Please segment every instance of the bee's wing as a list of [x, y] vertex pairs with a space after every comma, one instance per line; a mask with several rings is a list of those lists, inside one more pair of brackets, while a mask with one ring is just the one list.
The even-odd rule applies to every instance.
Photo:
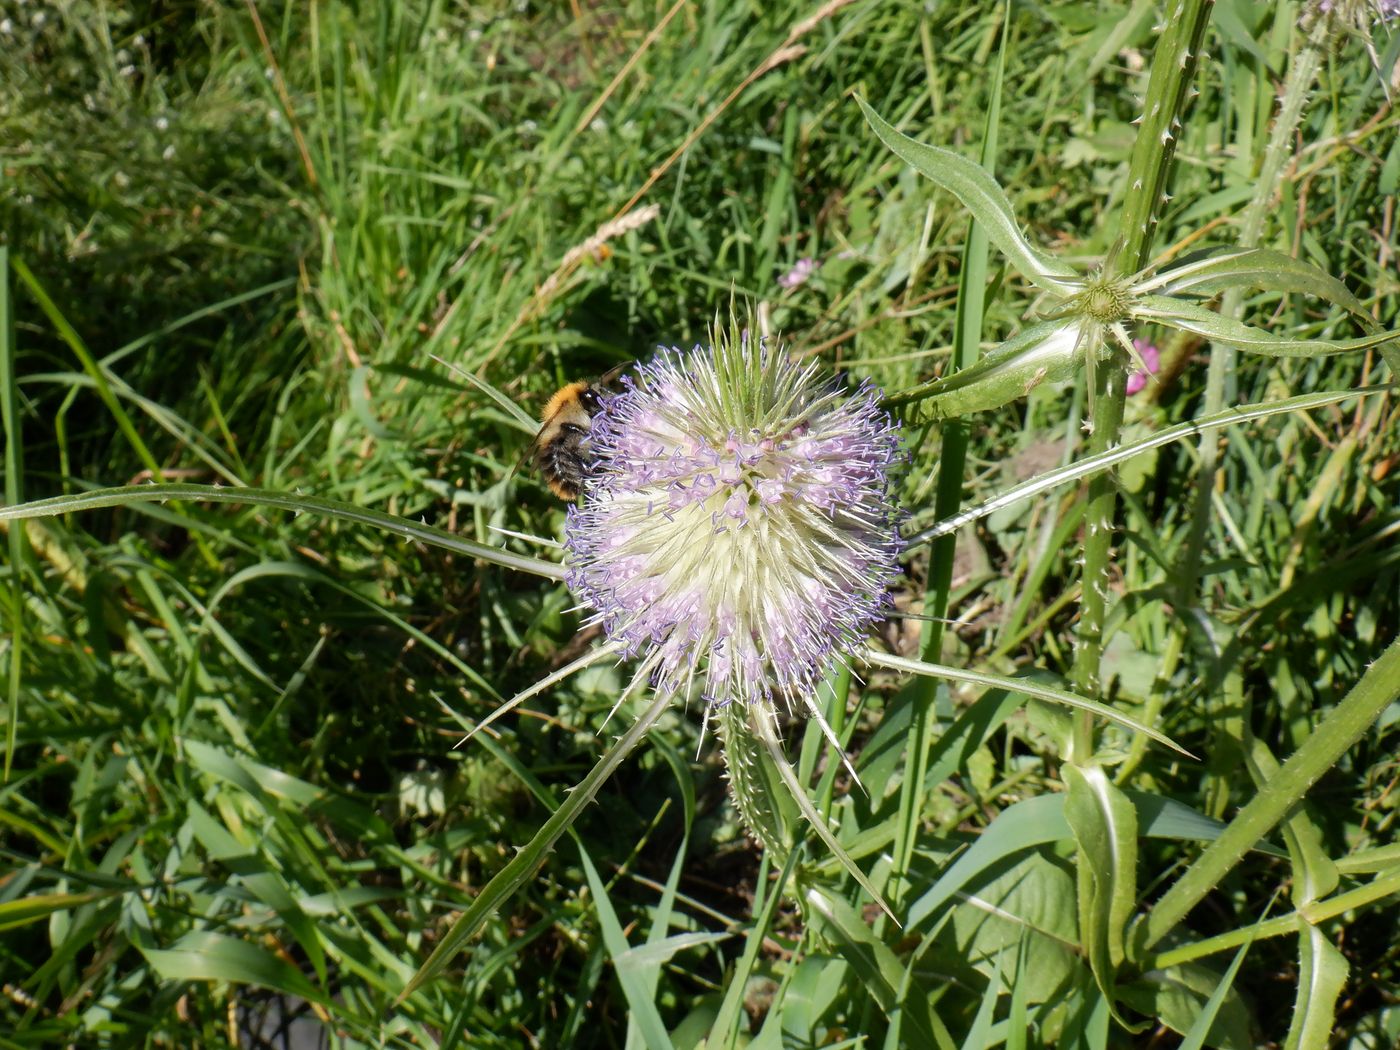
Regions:
[[539, 428], [534, 437], [517, 459], [504, 480], [508, 481], [513, 478], [523, 465], [534, 458], [539, 449], [541, 440], [547, 427], [546, 423]]
[[632, 366], [633, 362], [628, 362], [614, 367], [600, 377], [597, 381], [597, 385], [604, 386], [610, 386], [624, 370]]

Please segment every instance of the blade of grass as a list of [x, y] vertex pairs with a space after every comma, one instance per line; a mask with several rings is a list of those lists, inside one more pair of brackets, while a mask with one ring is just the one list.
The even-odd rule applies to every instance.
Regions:
[[573, 823], [622, 761], [666, 710], [673, 698], [663, 693], [655, 697], [650, 705], [604, 755], [569, 795], [539, 831], [479, 893], [401, 992], [397, 1001], [401, 1003], [417, 990], [436, 978], [503, 903], [532, 876], [556, 841]]
[[[15, 368], [15, 338], [13, 306], [10, 294], [9, 247], [0, 246], [0, 408], [3, 412], [3, 428], [6, 442], [5, 463], [5, 502], [10, 507], [20, 504], [23, 498], [22, 480], [23, 464], [21, 429], [18, 417], [19, 405]], [[12, 769], [18, 722], [24, 640], [21, 610], [24, 604], [24, 591], [21, 574], [25, 548], [23, 527], [13, 526], [7, 529], [10, 601], [13, 626], [8, 633], [7, 660], [7, 709], [3, 779], [8, 783]]]
[[149, 502], [180, 500], [265, 506], [301, 513], [310, 513], [373, 526], [402, 537], [406, 541], [418, 541], [505, 567], [555, 580], [562, 580], [566, 572], [562, 566], [499, 548], [467, 540], [445, 530], [353, 504], [319, 497], [257, 489], [183, 484], [152, 484], [101, 489], [0, 508], [0, 521], [47, 517], [79, 511]]

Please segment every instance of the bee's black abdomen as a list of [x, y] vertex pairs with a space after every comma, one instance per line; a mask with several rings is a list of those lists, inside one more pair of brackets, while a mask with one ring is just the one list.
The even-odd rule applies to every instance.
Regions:
[[563, 499], [572, 500], [578, 497], [590, 463], [581, 445], [589, 432], [576, 424], [566, 423], [561, 425], [562, 434], [560, 438], [540, 448], [537, 454], [537, 465], [552, 490]]

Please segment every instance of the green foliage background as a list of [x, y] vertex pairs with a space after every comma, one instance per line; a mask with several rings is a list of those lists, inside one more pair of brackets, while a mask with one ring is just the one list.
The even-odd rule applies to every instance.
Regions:
[[[18, 414], [7, 444], [7, 503], [163, 476], [326, 496], [533, 552], [496, 529], [556, 537], [563, 512], [533, 478], [511, 472], [530, 436], [515, 418], [432, 359], [473, 371], [531, 412], [559, 384], [697, 338], [733, 294], [753, 301], [794, 350], [897, 391], [936, 374], [950, 354], [966, 215], [880, 145], [850, 97], [854, 91], [910, 135], [973, 155], [983, 135], [1005, 12], [999, 4], [397, 4], [31, 3], [6, 6], [0, 62], [0, 227], [12, 261], [4, 387]], [[293, 1013], [338, 1046], [623, 1046], [638, 1015], [635, 972], [675, 1047], [696, 1047], [720, 1008], [771, 872], [739, 826], [695, 710], [669, 713], [531, 881], [437, 983], [395, 1000], [446, 928], [598, 758], [623, 671], [591, 669], [455, 751], [462, 728], [586, 648], [565, 588], [313, 514], [184, 502], [12, 522], [3, 601], [12, 735], [0, 814], [0, 1046], [250, 1046]], [[1125, 466], [1105, 678], [1107, 695], [1204, 758], [1200, 764], [1106, 733], [1123, 785], [1224, 820], [1255, 792], [1241, 759], [1250, 734], [1289, 755], [1400, 630], [1400, 430], [1390, 394], [1222, 432], [1202, 610], [1236, 631], [1228, 661], [1209, 651], [1212, 628], [1174, 636], [1176, 568], [1195, 492], [1194, 444], [1148, 453]], [[1085, 267], [1111, 250], [1158, 12], [1152, 5], [1054, 2], [1011, 7], [995, 171], [1033, 240]], [[743, 999], [742, 1029], [779, 1046], [913, 1044], [859, 960], [893, 958], [963, 1045], [1015, 1045], [1011, 1024], [972, 1042], [994, 970], [1033, 1005], [1064, 994], [1015, 961], [1019, 933], [991, 930], [963, 908], [915, 954], [890, 930], [878, 947], [844, 945], [806, 905], [774, 905]], [[1379, 28], [1332, 51], [1305, 116], [1265, 242], [1342, 278], [1386, 328], [1397, 319], [1395, 38]], [[994, 515], [959, 539], [944, 663], [1067, 674], [1072, 656], [1082, 493], [1070, 488]], [[1218, 4], [1157, 247], [1232, 244], [1231, 220], [1251, 195], [1279, 84], [1300, 43], [1296, 5]], [[1066, 716], [1033, 703], [968, 734], [920, 803], [922, 887], [1008, 804], [1059, 789]], [[1082, 382], [971, 419], [965, 503], [1073, 458], [1081, 440]], [[1335, 859], [1394, 842], [1397, 706], [1309, 795], [1322, 849]], [[1392, 1046], [1399, 1024], [1394, 899], [1321, 926], [1352, 966], [1335, 1024], [1337, 1046]], [[882, 672], [860, 689], [853, 748], [884, 793], [834, 803], [867, 831], [892, 823], [909, 693]], [[1226, 389], [1229, 405], [1387, 381], [1379, 357], [1241, 360]], [[1258, 941], [1232, 986], [1235, 1031], [1282, 1039], [1299, 976], [1290, 938]], [[1199, 414], [1206, 348], [1149, 329], [1164, 370], [1128, 407], [1127, 440]], [[1197, 938], [1250, 926], [1291, 873], [1261, 854], [1233, 873], [1190, 918]], [[1035, 1013], [1031, 1045], [1174, 1045], [1156, 1028], [1112, 1034], [1087, 997], [1084, 1016]], [[1355, 334], [1306, 297], [1260, 293], [1246, 316], [1271, 330]], [[983, 894], [1074, 884], [1065, 848], [1008, 856]], [[939, 433], [914, 423], [903, 498], [914, 529], [931, 523]], [[1025, 324], [1029, 285], [992, 265], [983, 340], [996, 342]], [[1146, 901], [1195, 847], [1154, 837], [1141, 846]], [[600, 243], [599, 232], [638, 192], [656, 216]], [[897, 609], [918, 611], [929, 562], [915, 549]], [[921, 622], [893, 617], [882, 635], [895, 652], [918, 651]], [[940, 691], [938, 727], [948, 728], [979, 690]], [[1074, 955], [1074, 914], [1049, 910], [1042, 928]], [[673, 940], [627, 962], [617, 948], [656, 929]], [[818, 268], [796, 288], [777, 280], [804, 257]], [[820, 748], [795, 730], [807, 774]]]

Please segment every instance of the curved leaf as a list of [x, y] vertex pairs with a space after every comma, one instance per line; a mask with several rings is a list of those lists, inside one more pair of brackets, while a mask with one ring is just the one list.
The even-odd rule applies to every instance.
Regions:
[[1298, 920], [1299, 930], [1299, 971], [1295, 1008], [1283, 1050], [1326, 1050], [1331, 1044], [1336, 1016], [1336, 1003], [1349, 974], [1349, 965], [1345, 957], [1319, 928], [1300, 916]]
[[237, 938], [209, 931], [191, 931], [168, 949], [138, 948], [157, 973], [165, 979], [175, 981], [206, 980], [231, 982], [269, 989], [325, 1005], [331, 1004], [329, 997], [289, 963], [258, 946]]
[[145, 484], [92, 490], [85, 493], [66, 495], [0, 508], [0, 521], [48, 517], [84, 510], [176, 500], [267, 506], [299, 513], [310, 513], [373, 526], [411, 540], [422, 542], [505, 567], [561, 581], [565, 574], [563, 566], [500, 548], [470, 541], [438, 528], [349, 503], [312, 496], [252, 488], [182, 484]]
[[1081, 768], [1068, 763], [1064, 768], [1067, 791], [1064, 813], [1078, 847], [1076, 865], [1081, 943], [1086, 951], [1096, 982], [1107, 999], [1112, 999], [1118, 968], [1123, 963], [1125, 931], [1134, 911], [1136, 898], [1137, 814], [1129, 799], [1108, 778], [1100, 766]]
[[912, 903], [907, 914], [907, 927], [911, 930], [935, 913], [973, 879], [992, 865], [1025, 849], [1071, 837], [1070, 827], [1064, 815], [1065, 798], [1064, 794], [1049, 794], [1016, 803], [999, 813], [968, 848], [943, 873], [929, 891]]
[[1210, 296], [1231, 287], [1247, 287], [1313, 295], [1347, 309], [1369, 330], [1375, 329], [1375, 322], [1357, 297], [1339, 280], [1316, 266], [1274, 249], [1252, 248], [1228, 250], [1169, 269], [1135, 285], [1133, 291], [1138, 294], [1156, 291], [1169, 296], [1185, 293], [1195, 295]]
[[860, 97], [856, 100], [877, 136], [900, 158], [957, 198], [985, 231], [989, 239], [1015, 267], [1042, 289], [1059, 293], [1071, 292], [1080, 278], [1073, 269], [1034, 247], [1022, 233], [1006, 195], [991, 174], [979, 165], [951, 151], [919, 142], [902, 134], [884, 120]]
[[1079, 325], [1071, 320], [1056, 320], [1035, 325], [1015, 335], [972, 365], [946, 376], [888, 396], [882, 404], [888, 408], [921, 402], [924, 418], [931, 420], [942, 420], [995, 409], [1022, 397], [1041, 382], [1069, 380], [1073, 375], [1078, 361]]
[[1141, 722], [1106, 705], [1064, 690], [1044, 685], [1029, 679], [1002, 675], [989, 672], [973, 671], [895, 656], [868, 647], [859, 654], [863, 662], [881, 667], [934, 677], [1003, 689], [1094, 713], [1111, 722], [1140, 733], [1188, 757], [1194, 757], [1166, 736]]
[[1244, 351], [1278, 357], [1298, 357], [1307, 358], [1359, 351], [1378, 346], [1400, 339], [1400, 332], [1382, 331], [1363, 337], [1341, 340], [1300, 339], [1276, 336], [1256, 327], [1226, 317], [1200, 305], [1183, 300], [1149, 294], [1137, 300], [1132, 309], [1133, 317], [1140, 320], [1150, 320], [1169, 327], [1199, 335], [1207, 339]]

